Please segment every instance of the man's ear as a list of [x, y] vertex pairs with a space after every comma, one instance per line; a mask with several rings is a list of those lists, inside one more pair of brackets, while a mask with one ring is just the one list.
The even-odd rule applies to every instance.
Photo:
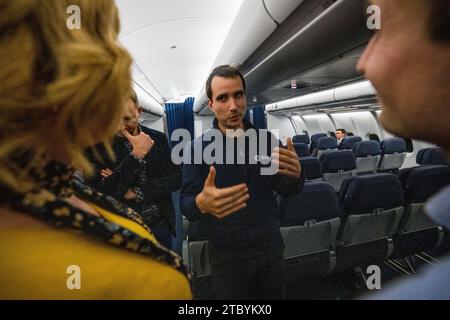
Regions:
[[208, 103], [207, 103], [209, 108], [213, 113], [214, 111], [212, 104], [212, 100], [210, 99], [208, 99]]
[[141, 106], [139, 106], [137, 110], [138, 110], [139, 116], [143, 111], [143, 107]]

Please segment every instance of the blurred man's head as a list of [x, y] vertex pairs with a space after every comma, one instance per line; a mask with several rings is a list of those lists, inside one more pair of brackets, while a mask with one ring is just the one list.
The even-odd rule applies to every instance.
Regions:
[[345, 137], [346, 133], [346, 130], [344, 129], [337, 129], [335, 133], [335, 136], [337, 140], [339, 140], [344, 137]]
[[242, 123], [246, 110], [245, 81], [238, 69], [227, 65], [217, 67], [213, 70], [208, 79], [206, 85], [206, 90], [208, 98], [208, 105], [218, 121], [219, 130], [244, 128]]
[[123, 118], [124, 129], [128, 131], [132, 135], [138, 134], [138, 130], [139, 118], [142, 111], [142, 107], [140, 106], [138, 98], [136, 93], [133, 89], [130, 96], [126, 104], [126, 112]]
[[370, 2], [381, 7], [381, 29], [374, 34], [359, 62], [357, 67], [372, 83], [377, 90], [379, 98], [383, 111], [380, 117], [381, 124], [389, 131], [397, 135], [410, 138], [417, 138], [434, 142], [449, 149], [450, 145], [450, 15], [450, 2], [446, 0], [374, 0]]

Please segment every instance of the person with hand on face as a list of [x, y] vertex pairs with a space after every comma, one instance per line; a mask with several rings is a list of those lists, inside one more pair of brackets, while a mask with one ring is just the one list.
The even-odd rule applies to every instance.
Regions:
[[[432, 142], [443, 147], [448, 157], [450, 156], [450, 87], [450, 2], [446, 0], [425, 1], [421, 0], [371, 0], [372, 4], [380, 7], [382, 19], [381, 29], [376, 31], [358, 62], [357, 68], [375, 87], [382, 110], [380, 121], [385, 129], [395, 135], [407, 138]], [[450, 256], [446, 259], [410, 278], [386, 288], [366, 298], [377, 299], [450, 299]], [[427, 201], [425, 210], [429, 217], [439, 224], [450, 230], [450, 185]]]
[[139, 124], [139, 116], [142, 111], [136, 93], [133, 91], [131, 96], [127, 103], [127, 112], [123, 119], [123, 124], [120, 133], [114, 139], [113, 148], [116, 159], [114, 163], [96, 163], [98, 175], [90, 182], [102, 191], [123, 202], [138, 212], [159, 241], [168, 248], [172, 248], [172, 237], [175, 233], [175, 213], [171, 197], [171, 193], [179, 189], [181, 182], [181, 173], [179, 168], [172, 163], [168, 141], [164, 134]]
[[[203, 158], [201, 164], [196, 164], [190, 159], [185, 159], [183, 166], [183, 179], [180, 200], [181, 212], [191, 221], [199, 221], [205, 224], [209, 234], [210, 257], [213, 286], [217, 299], [284, 299], [284, 245], [279, 228], [278, 207], [274, 191], [284, 197], [290, 197], [302, 191], [305, 179], [291, 140], [287, 142], [287, 150], [270, 132], [265, 136], [248, 121], [244, 117], [246, 110], [245, 82], [240, 72], [234, 67], [226, 65], [214, 68], [207, 81], [206, 87], [209, 108], [214, 114], [213, 129], [226, 147], [227, 143], [233, 146], [234, 151], [224, 147], [222, 157], [211, 166]], [[254, 155], [256, 159], [265, 156], [279, 169], [271, 175], [261, 175], [262, 161], [250, 162], [249, 143], [243, 144], [245, 149], [237, 147], [247, 133], [253, 130], [257, 133], [258, 145], [268, 144], [267, 154]], [[196, 143], [200, 146], [202, 153], [211, 141], [203, 138], [206, 134], [195, 140], [188, 147], [192, 156]], [[230, 153], [248, 155], [244, 163], [224, 161]], [[278, 147], [272, 150], [269, 145], [274, 141]]]

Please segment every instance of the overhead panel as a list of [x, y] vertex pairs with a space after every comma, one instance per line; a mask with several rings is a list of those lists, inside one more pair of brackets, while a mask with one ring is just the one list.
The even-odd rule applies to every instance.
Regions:
[[198, 92], [219, 50], [237, 12], [243, 0], [150, 0], [115, 0], [120, 11], [121, 27], [120, 40], [134, 58], [133, 77], [136, 83], [160, 102], [186, 95], [193, 96]]
[[[271, 99], [270, 95], [266, 94], [279, 85], [305, 73], [328, 63], [334, 59], [339, 64], [346, 61], [339, 61], [340, 57], [365, 44], [370, 37], [370, 33], [367, 29], [364, 13], [365, 1], [354, 0], [321, 1], [310, 1], [306, 0], [299, 10], [305, 5], [316, 6], [311, 8], [320, 11], [317, 16], [302, 16], [309, 23], [303, 25], [300, 20], [296, 25], [301, 28], [294, 33], [292, 29], [288, 32], [291, 36], [282, 43], [275, 46], [271, 45], [261, 45], [268, 50], [264, 52], [258, 51], [256, 60], [253, 56], [243, 65], [244, 75], [246, 79], [248, 95], [257, 97], [262, 94], [266, 101]], [[344, 72], [350, 80], [357, 75], [354, 68], [357, 57], [348, 61], [348, 67]], [[326, 72], [321, 75], [330, 85], [333, 80], [330, 76], [327, 80], [326, 69], [321, 69]], [[273, 43], [277, 43], [276, 39], [267, 39]], [[327, 7], [319, 4], [333, 3]], [[294, 24], [291, 20], [292, 15], [287, 22]], [[276, 35], [284, 39], [284, 34]], [[337, 83], [344, 79], [336, 79]]]
[[[208, 71], [219, 65], [226, 64], [235, 64], [240, 65], [244, 63], [250, 56], [277, 28], [277, 22], [282, 23], [291, 12], [301, 4], [304, 0], [287, 0], [282, 2], [270, 0], [244, 0], [241, 7], [221, 48], [214, 62], [210, 67]], [[202, 109], [206, 108], [207, 99], [204, 86], [202, 86], [195, 99], [194, 112], [201, 113]], [[207, 74], [204, 78], [204, 83], [206, 82]]]

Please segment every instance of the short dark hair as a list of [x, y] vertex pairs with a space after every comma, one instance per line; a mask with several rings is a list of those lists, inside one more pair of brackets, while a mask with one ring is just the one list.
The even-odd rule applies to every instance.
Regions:
[[138, 107], [139, 109], [140, 105], [137, 95], [136, 91], [133, 89], [131, 89], [130, 98], [133, 102], [135, 105], [137, 109]]
[[446, 0], [428, 0], [427, 3], [431, 9], [429, 13], [429, 27], [431, 34], [431, 40], [439, 42], [450, 42], [450, 1]]
[[340, 131], [344, 134], [346, 134], [346, 130], [341, 128], [340, 129], [336, 129], [336, 131]]
[[207, 96], [211, 101], [212, 99], [212, 92], [211, 83], [214, 77], [233, 78], [240, 77], [241, 80], [243, 85], [244, 93], [246, 89], [246, 84], [244, 78], [240, 72], [236, 67], [229, 65], [222, 65], [213, 69], [208, 78], [206, 84], [206, 92]]

